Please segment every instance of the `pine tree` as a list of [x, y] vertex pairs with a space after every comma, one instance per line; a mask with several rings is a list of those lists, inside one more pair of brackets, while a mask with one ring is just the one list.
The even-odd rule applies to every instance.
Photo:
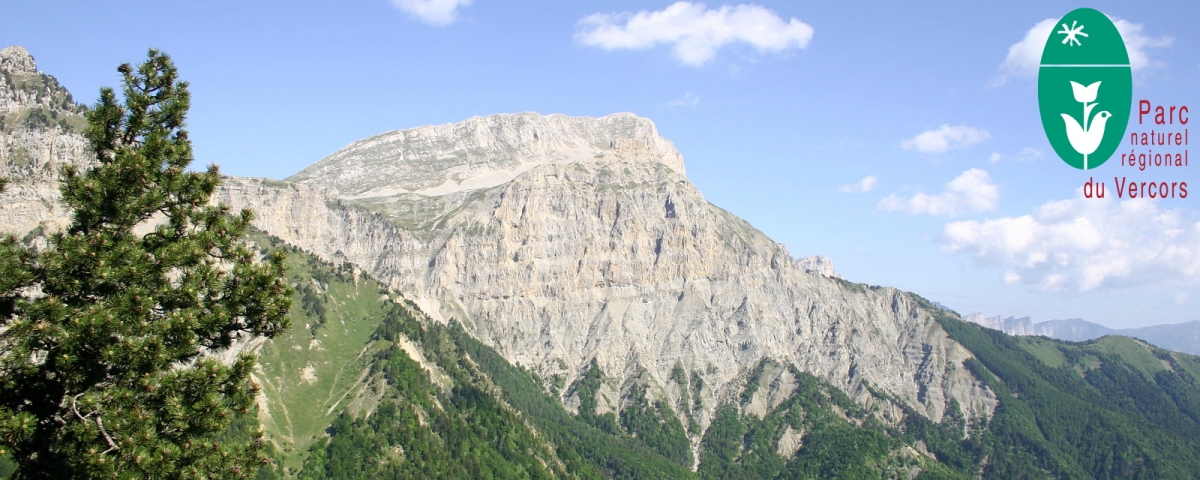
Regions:
[[109, 87], [101, 89], [99, 102], [87, 113], [87, 135], [99, 164], [85, 173], [71, 166], [63, 169], [62, 199], [74, 216], [66, 231], [50, 235], [47, 249], [34, 253], [11, 237], [0, 242], [0, 445], [20, 466], [16, 478], [219, 478], [252, 476], [266, 460], [261, 451], [261, 436], [242, 444], [215, 440], [235, 416], [249, 413], [258, 387], [249, 379], [256, 357], [243, 352], [228, 366], [203, 353], [220, 352], [256, 336], [273, 336], [287, 328], [292, 289], [285, 281], [282, 254], [260, 260], [244, 239], [253, 215], [247, 209], [234, 216], [227, 207], [208, 203], [220, 180], [215, 165], [202, 172], [185, 171], [194, 156], [183, 124], [190, 100], [187, 83], [177, 80], [177, 70], [167, 55], [151, 49], [147, 61], [136, 68], [122, 64], [124, 105]]

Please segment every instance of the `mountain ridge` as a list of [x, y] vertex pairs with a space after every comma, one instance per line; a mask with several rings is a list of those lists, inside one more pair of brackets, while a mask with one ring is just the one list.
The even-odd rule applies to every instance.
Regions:
[[1161, 324], [1134, 328], [1114, 329], [1079, 318], [1046, 321], [1033, 323], [1030, 317], [1015, 318], [1011, 317], [1002, 318], [998, 316], [988, 317], [981, 313], [972, 313], [963, 317], [964, 320], [1013, 335], [1039, 335], [1069, 341], [1080, 342], [1112, 335], [1120, 335], [1143, 340], [1162, 348], [1200, 356], [1200, 319], [1176, 324]]

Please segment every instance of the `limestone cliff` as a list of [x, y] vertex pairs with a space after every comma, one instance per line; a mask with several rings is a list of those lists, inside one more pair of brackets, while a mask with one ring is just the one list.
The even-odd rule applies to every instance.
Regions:
[[[676, 365], [703, 377], [698, 422], [706, 427], [714, 408], [740, 391], [746, 372], [765, 357], [791, 364], [838, 385], [862, 403], [875, 403], [868, 386], [902, 400], [920, 413], [939, 420], [953, 398], [972, 416], [990, 415], [996, 398], [961, 366], [971, 354], [949, 338], [909, 295], [890, 288], [870, 288], [838, 279], [828, 259], [793, 259], [786, 250], [741, 219], [709, 203], [684, 176], [681, 157], [648, 120], [624, 113], [598, 119], [516, 114], [471, 119], [459, 124], [385, 133], [349, 146], [285, 181], [227, 178], [220, 200], [258, 211], [258, 227], [332, 261], [353, 263], [416, 301], [436, 319], [460, 319], [471, 333], [516, 363], [534, 368], [544, 379], [570, 385], [594, 359], [611, 380], [601, 388], [599, 412], [618, 409], [624, 391], [635, 381], [652, 383], [652, 393], [678, 403], [682, 392], [668, 380]], [[568, 407], [578, 400], [565, 396]]]

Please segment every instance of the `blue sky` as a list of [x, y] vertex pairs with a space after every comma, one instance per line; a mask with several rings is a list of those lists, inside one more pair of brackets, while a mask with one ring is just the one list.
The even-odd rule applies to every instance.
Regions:
[[[1095, 171], [1079, 172], [1057, 159], [1042, 130], [1037, 104], [1036, 63], [1049, 22], [1082, 5], [1072, 2], [811, 2], [695, 3], [611, 1], [536, 2], [384, 0], [345, 2], [73, 2], [17, 0], [0, 4], [0, 46], [23, 45], [82, 102], [94, 103], [99, 87], [118, 85], [117, 64], [142, 60], [149, 46], [171, 54], [194, 93], [189, 125], [199, 164], [215, 162], [231, 175], [286, 177], [352, 141], [388, 130], [460, 121], [475, 115], [523, 111], [598, 116], [627, 110], [652, 119], [684, 155], [688, 176], [711, 201], [749, 221], [798, 255], [824, 254], [848, 280], [909, 289], [964, 313], [1032, 316], [1035, 321], [1079, 317], [1116, 327], [1195, 320], [1200, 298], [1200, 166], [1143, 172], [1121, 168], [1116, 158]], [[1116, 18], [1134, 55], [1134, 99], [1200, 109], [1200, 7], [1190, 1], [1143, 4], [1098, 1], [1086, 4]], [[1111, 184], [1115, 175], [1138, 181], [1187, 181], [1196, 192], [1187, 199], [1148, 200], [1080, 199], [1077, 190], [1090, 176]], [[1134, 116], [1128, 131], [1149, 130]]]

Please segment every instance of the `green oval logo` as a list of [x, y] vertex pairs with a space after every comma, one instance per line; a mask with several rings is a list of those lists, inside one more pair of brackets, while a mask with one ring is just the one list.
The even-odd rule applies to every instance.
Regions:
[[1113, 22], [1101, 12], [1088, 8], [1080, 8], [1070, 12], [1060, 20], [1044, 46], [1038, 78], [1039, 107], [1043, 126], [1049, 141], [1060, 158], [1073, 167], [1086, 170], [1098, 167], [1108, 160], [1119, 147], [1129, 120], [1132, 102], [1132, 73], [1125, 44]]

